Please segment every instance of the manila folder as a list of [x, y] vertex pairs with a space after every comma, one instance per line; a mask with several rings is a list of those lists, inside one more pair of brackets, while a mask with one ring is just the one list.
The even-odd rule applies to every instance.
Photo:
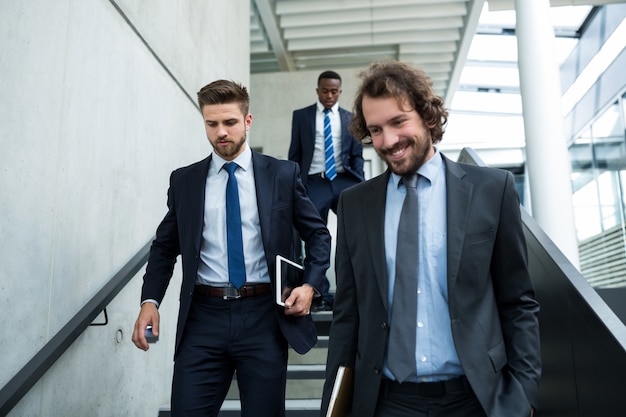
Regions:
[[353, 369], [344, 366], [340, 366], [337, 372], [330, 399], [329, 406], [326, 417], [350, 417], [351, 413], [352, 403], [354, 377], [353, 376]]

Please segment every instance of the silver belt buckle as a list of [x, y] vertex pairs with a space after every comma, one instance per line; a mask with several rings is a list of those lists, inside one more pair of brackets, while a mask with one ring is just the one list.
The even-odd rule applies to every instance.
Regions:
[[241, 298], [241, 294], [240, 294], [238, 289], [234, 287], [229, 286], [224, 288], [225, 292], [225, 295], [223, 295], [223, 300], [232, 300], [236, 299]]
[[322, 171], [320, 174], [321, 178], [326, 178], [326, 174], [325, 171]]

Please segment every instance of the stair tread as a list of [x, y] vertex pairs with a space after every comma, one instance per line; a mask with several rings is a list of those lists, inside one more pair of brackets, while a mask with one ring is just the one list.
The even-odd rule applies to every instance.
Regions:
[[326, 366], [325, 364], [288, 364], [288, 371], [321, 371], [325, 370]]
[[332, 311], [320, 311], [318, 312], [314, 312], [311, 314], [313, 321], [332, 321], [333, 313]]
[[[321, 399], [287, 399], [285, 403], [286, 405], [286, 409], [293, 409], [304, 410], [315, 409], [319, 410], [321, 405]], [[225, 400], [220, 410], [240, 410], [240, 404], [239, 400]]]

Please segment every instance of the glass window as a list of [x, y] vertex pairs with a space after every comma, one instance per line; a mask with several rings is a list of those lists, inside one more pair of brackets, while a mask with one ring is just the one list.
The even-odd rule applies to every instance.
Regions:
[[625, 202], [626, 170], [625, 106], [624, 96], [609, 107], [579, 135], [569, 149], [572, 167], [572, 175], [574, 212], [581, 259], [581, 271], [591, 285], [599, 287], [626, 286], [626, 206]]
[[599, 210], [598, 211], [599, 202], [596, 184], [593, 180], [593, 176], [586, 173], [573, 173], [574, 183], [579, 183], [579, 188], [573, 195], [572, 199], [574, 207], [574, 213], [577, 236], [579, 241], [583, 241], [602, 232], [602, 223]]

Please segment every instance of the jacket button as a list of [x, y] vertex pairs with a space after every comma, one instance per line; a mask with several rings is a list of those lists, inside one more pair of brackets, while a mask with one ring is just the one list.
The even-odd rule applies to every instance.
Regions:
[[387, 330], [388, 328], [388, 324], [386, 322], [382, 322], [381, 324], [381, 328], [384, 330]]
[[382, 373], [381, 372], [379, 367], [375, 367], [374, 369], [374, 373], [378, 375], [378, 374]]

